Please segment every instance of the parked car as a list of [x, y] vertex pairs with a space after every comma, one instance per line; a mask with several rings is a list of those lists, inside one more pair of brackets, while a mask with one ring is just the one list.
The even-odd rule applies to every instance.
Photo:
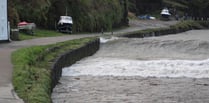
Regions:
[[19, 31], [22, 31], [32, 35], [34, 34], [34, 31], [36, 27], [35, 23], [29, 23], [24, 21], [19, 23], [18, 22], [18, 27]]
[[72, 29], [73, 21], [71, 16], [60, 16], [60, 19], [57, 26], [57, 30], [60, 32], [68, 33], [72, 33]]
[[166, 8], [164, 8], [161, 12], [161, 17], [165, 19], [170, 19], [168, 18], [172, 15], [168, 12], [170, 11]]
[[137, 17], [140, 19], [145, 20], [155, 20], [156, 18], [152, 16], [148, 15], [142, 15]]

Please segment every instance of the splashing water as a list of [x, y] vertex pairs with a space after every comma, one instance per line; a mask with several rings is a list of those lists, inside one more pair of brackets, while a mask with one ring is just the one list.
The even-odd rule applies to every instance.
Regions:
[[112, 37], [100, 37], [100, 43], [106, 43], [110, 41], [117, 40], [118, 38], [119, 37], [115, 37], [111, 36]]
[[128, 38], [106, 37], [101, 37], [100, 39], [103, 44], [98, 52], [93, 56], [80, 61], [70, 67], [63, 69], [63, 76], [78, 76], [82, 75], [99, 76], [131, 76], [154, 77], [180, 77], [203, 78], [209, 78], [209, 44], [208, 37], [209, 39], [208, 31], [191, 31], [178, 35], [172, 35], [159, 37], [147, 38], [136, 38], [132, 39]]
[[188, 60], [152, 60], [148, 61], [132, 60], [124, 59], [104, 58], [96, 58], [91, 60], [85, 61], [81, 61], [74, 65], [70, 67], [66, 68], [63, 69], [63, 76], [78, 76], [82, 75], [99, 76], [133, 76], [152, 77], [181, 77], [202, 78], [209, 78], [209, 59], [207, 60], [196, 61]]

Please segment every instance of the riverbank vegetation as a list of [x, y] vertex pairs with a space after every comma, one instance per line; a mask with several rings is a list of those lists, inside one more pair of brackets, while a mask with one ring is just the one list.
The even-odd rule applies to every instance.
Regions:
[[27, 33], [21, 32], [19, 34], [19, 40], [25, 40], [38, 38], [43, 37], [51, 37], [60, 36], [64, 36], [65, 34], [50, 30], [41, 29], [37, 29], [35, 30], [33, 35], [28, 35]]
[[11, 24], [11, 27], [16, 27], [18, 22], [23, 21], [31, 22], [35, 22], [39, 28], [51, 29], [55, 29], [60, 16], [64, 15], [68, 15], [73, 17], [74, 22], [73, 29], [74, 32], [90, 32], [101, 31], [102, 29], [107, 30], [125, 25], [128, 25], [128, 11], [136, 14], [137, 16], [140, 15], [150, 14], [155, 15], [160, 15], [160, 11], [165, 7], [169, 8], [170, 11], [173, 16], [185, 17], [189, 17], [195, 20], [207, 20], [209, 15], [207, 11], [209, 8], [208, 3], [209, 5], [209, 0], [95, 0], [54, 0], [33, 0], [29, 2], [24, 0], [12, 0], [14, 1], [9, 0], [9, 20]]
[[13, 84], [14, 88], [20, 98], [21, 97], [25, 102], [26, 103], [51, 103], [51, 92], [52, 88], [51, 83], [52, 83], [51, 72], [51, 63], [60, 55], [68, 51], [74, 50], [83, 46], [88, 43], [96, 40], [96, 38], [85, 38], [81, 39], [75, 40], [54, 44], [45, 46], [37, 46], [26, 48], [21, 49], [16, 51], [12, 54], [12, 62], [14, 66], [13, 77]]
[[16, 28], [18, 22], [23, 21], [32, 22], [36, 23], [39, 28], [44, 29], [55, 29], [60, 16], [65, 15], [72, 16], [74, 23], [73, 28], [73, 32], [99, 32], [107, 30], [111, 30], [114, 28], [120, 27], [128, 24], [128, 10], [132, 16], [129, 18], [136, 18], [132, 15], [134, 12], [135, 16], [148, 14], [152, 15], [156, 17], [160, 17], [160, 11], [165, 7], [169, 8], [170, 12], [171, 12], [172, 16], [191, 19], [196, 20], [207, 20], [209, 15], [207, 11], [209, 8], [208, 4], [209, 2], [208, 0], [112, 0], [70, 0], [33, 0], [29, 2], [24, 0], [12, 0], [14, 1], [9, 0], [9, 20], [12, 28]]
[[170, 11], [173, 16], [184, 17], [184, 18], [186, 17], [190, 19], [197, 20], [207, 20], [209, 17], [209, 13], [207, 12], [209, 8], [209, 1], [207, 0], [129, 0], [129, 4], [132, 4], [130, 5], [129, 6], [129, 10], [137, 15], [151, 14], [155, 13], [154, 14], [160, 15], [160, 11], [164, 8], [167, 7]]
[[17, 23], [21, 21], [34, 22], [39, 28], [54, 29], [55, 29], [56, 24], [58, 21], [60, 16], [67, 15], [72, 16], [74, 22], [73, 29], [74, 32], [79, 32], [83, 31], [88, 32], [101, 31], [101, 29], [108, 30], [113, 29], [111, 28], [119, 27], [124, 25], [128, 25], [127, 15], [128, 11], [127, 6], [127, 0], [60, 0], [33, 0], [29, 1], [21, 0], [15, 0], [11, 1], [11, 0], [9, 2], [9, 20], [12, 26], [13, 27], [17, 26]]

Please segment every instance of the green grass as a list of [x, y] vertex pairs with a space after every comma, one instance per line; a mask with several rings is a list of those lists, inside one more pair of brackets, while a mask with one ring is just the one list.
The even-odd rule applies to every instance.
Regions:
[[[188, 21], [183, 21], [178, 23], [175, 25], [170, 26], [170, 28], [181, 29], [202, 29], [206, 27], [200, 22], [202, 21], [198, 21], [186, 20]], [[204, 21], [204, 24], [207, 24], [209, 22]]]
[[68, 51], [76, 49], [80, 47], [81, 47], [87, 43], [95, 40], [97, 38], [82, 38], [84, 39], [73, 40], [46, 46], [37, 46], [20, 49], [12, 53], [12, 62], [14, 67], [13, 76], [13, 85], [15, 90], [20, 98], [22, 98], [25, 102], [26, 103], [51, 103], [51, 81], [51, 62], [56, 59], [59, 55]]
[[32, 35], [20, 32], [19, 38], [21, 39], [19, 40], [24, 40], [37, 38], [44, 37], [52, 37], [59, 36], [68, 35], [66, 34], [60, 33], [56, 31], [51, 30], [37, 29], [34, 31], [34, 35]]

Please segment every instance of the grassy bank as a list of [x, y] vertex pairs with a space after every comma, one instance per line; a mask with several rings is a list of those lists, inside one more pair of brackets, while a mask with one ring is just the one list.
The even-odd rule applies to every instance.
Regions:
[[209, 27], [209, 21], [199, 21], [187, 20], [189, 21], [184, 21], [180, 22], [175, 25], [170, 26], [171, 29], [185, 29], [189, 30], [196, 29], [208, 29]]
[[24, 33], [21, 32], [19, 36], [19, 39], [22, 40], [32, 39], [36, 38], [45, 37], [49, 37], [62, 36], [67, 34], [60, 33], [55, 31], [49, 30], [37, 29], [34, 31], [34, 35], [32, 35]]
[[81, 47], [90, 42], [94, 41], [97, 38], [83, 38], [85, 39], [81, 39], [64, 42], [51, 45], [43, 46], [37, 46], [26, 48], [20, 49], [12, 53], [12, 62], [14, 66], [13, 77], [13, 82], [14, 88], [20, 98], [21, 98], [27, 103], [51, 103], [51, 81], [52, 83], [51, 76], [51, 66], [53, 62], [59, 55], [64, 53], [68, 51], [74, 50]]

